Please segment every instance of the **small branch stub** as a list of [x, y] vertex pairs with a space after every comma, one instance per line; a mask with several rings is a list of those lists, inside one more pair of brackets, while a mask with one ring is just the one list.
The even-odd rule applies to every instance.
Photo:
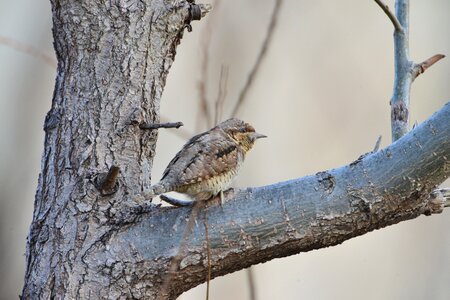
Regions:
[[210, 4], [191, 4], [190, 9], [190, 21], [199, 20], [204, 17], [205, 17], [206, 14], [211, 11], [212, 7]]
[[149, 124], [145, 123], [140, 125], [139, 128], [145, 130], [153, 130], [161, 128], [177, 128], [177, 129], [184, 125], [182, 122], [170, 122], [168, 123], [155, 123]]
[[426, 60], [421, 63], [415, 65], [413, 69], [412, 76], [412, 80], [415, 80], [419, 75], [423, 73], [430, 67], [440, 60], [446, 57], [442, 54], [437, 54], [433, 56]]
[[96, 187], [100, 192], [102, 196], [110, 195], [115, 193], [118, 189], [118, 185], [117, 178], [119, 174], [120, 170], [120, 168], [116, 166], [112, 165], [107, 173], [102, 173], [98, 174], [94, 181], [94, 183]]

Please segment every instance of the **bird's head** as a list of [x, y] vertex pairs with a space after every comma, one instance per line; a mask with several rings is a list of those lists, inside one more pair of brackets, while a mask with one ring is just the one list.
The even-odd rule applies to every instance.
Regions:
[[217, 125], [217, 127], [221, 129], [239, 145], [242, 147], [245, 152], [249, 151], [253, 146], [256, 140], [260, 138], [264, 138], [268, 136], [255, 132], [255, 129], [249, 124], [241, 120], [235, 118], [231, 118]]

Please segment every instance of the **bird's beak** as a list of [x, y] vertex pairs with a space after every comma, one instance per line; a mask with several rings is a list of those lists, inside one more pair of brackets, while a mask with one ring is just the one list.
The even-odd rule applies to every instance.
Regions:
[[254, 141], [255, 140], [262, 138], [267, 138], [267, 136], [256, 132], [252, 133], [251, 132], [251, 137]]

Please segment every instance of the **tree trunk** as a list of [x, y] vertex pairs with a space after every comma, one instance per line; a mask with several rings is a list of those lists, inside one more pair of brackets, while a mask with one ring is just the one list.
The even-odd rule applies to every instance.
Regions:
[[[212, 202], [198, 211], [199, 220], [208, 215], [210, 254], [209, 260], [203, 222], [196, 222], [187, 243], [182, 243], [192, 208], [161, 208], [150, 205], [148, 211], [132, 202], [135, 196], [149, 186], [157, 132], [139, 129], [142, 123], [159, 122], [159, 105], [166, 78], [184, 29], [193, 17], [193, 5], [185, 1], [152, 0], [136, 1], [52, 1], [55, 46], [58, 60], [58, 70], [52, 107], [45, 121], [46, 138], [32, 224], [27, 244], [27, 267], [22, 297], [26, 299], [128, 299], [132, 298], [151, 299], [158, 297], [173, 299], [185, 291], [205, 281], [211, 260], [211, 277], [223, 275], [270, 259], [337, 244], [352, 237], [423, 214], [440, 213], [447, 201], [439, 193], [430, 198], [432, 190], [450, 176], [450, 104], [412, 131], [385, 149], [362, 156], [348, 166], [269, 186], [230, 193], [234, 197], [221, 207]], [[169, 268], [175, 260], [178, 265], [162, 295]]]
[[[126, 196], [138, 193], [150, 185], [150, 173], [155, 150], [157, 131], [145, 131], [138, 128], [141, 122], [151, 123], [159, 121], [160, 101], [166, 78], [174, 59], [176, 47], [189, 20], [189, 4], [184, 1], [147, 0], [143, 1], [66, 1], [52, 0], [54, 45], [58, 60], [58, 68], [52, 107], [45, 120], [45, 145], [35, 203], [34, 215], [27, 246], [27, 266], [23, 295], [24, 299], [43, 298], [116, 298], [121, 295], [138, 297], [133, 290], [122, 288], [114, 278], [123, 271], [112, 265], [105, 265], [103, 269], [91, 268], [86, 258], [88, 253], [101, 249], [105, 252], [104, 243], [116, 228], [109, 223], [115, 214], [124, 210]], [[119, 166], [121, 172], [118, 189], [114, 196], [101, 196], [94, 183], [99, 174], [106, 172], [113, 165]], [[115, 286], [114, 290], [104, 288], [108, 285]]]

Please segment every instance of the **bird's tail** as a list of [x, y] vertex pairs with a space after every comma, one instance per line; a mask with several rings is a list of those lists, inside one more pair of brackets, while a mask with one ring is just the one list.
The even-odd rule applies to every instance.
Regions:
[[152, 186], [147, 190], [145, 192], [145, 197], [148, 198], [153, 198], [157, 196], [166, 192], [167, 192], [167, 188], [163, 184], [159, 183]]

